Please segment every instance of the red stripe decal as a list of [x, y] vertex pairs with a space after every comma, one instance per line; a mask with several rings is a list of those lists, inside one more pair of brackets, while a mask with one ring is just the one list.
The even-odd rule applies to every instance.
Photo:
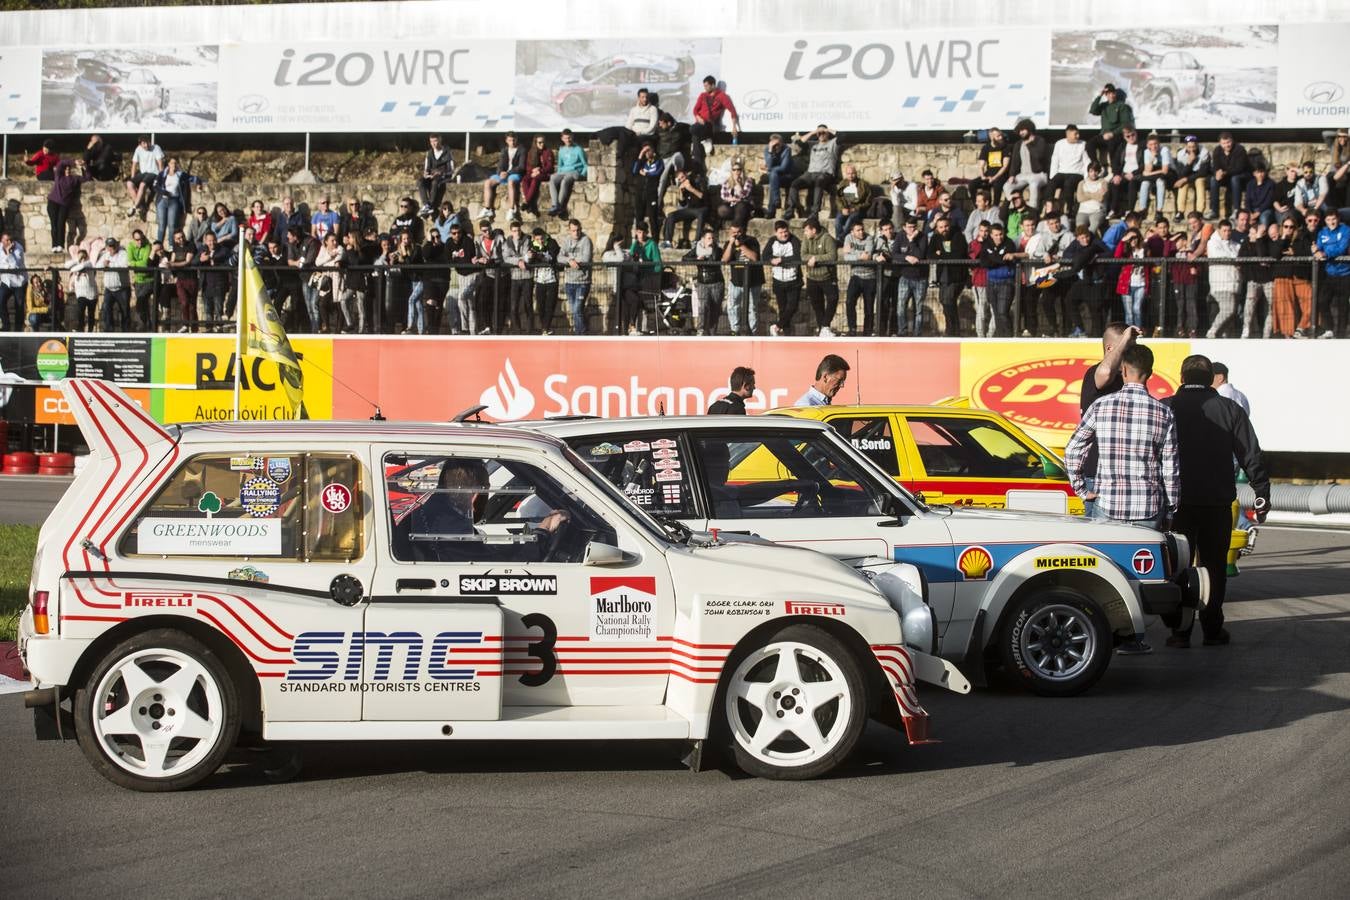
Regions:
[[244, 652], [248, 656], [258, 662], [266, 664], [294, 665], [294, 661], [289, 659], [265, 659], [256, 655], [245, 645], [218, 620], [210, 614], [199, 608], [196, 613], [212, 623]]
[[289, 653], [289, 648], [275, 646], [262, 637], [232, 608], [218, 597], [198, 592], [197, 596], [203, 599], [215, 602], [224, 609], [267, 649], [279, 653]]

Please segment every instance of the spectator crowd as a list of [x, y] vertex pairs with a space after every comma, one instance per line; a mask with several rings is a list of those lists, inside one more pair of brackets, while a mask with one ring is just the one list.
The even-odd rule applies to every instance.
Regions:
[[[797, 312], [804, 299], [818, 335], [833, 336], [842, 299], [845, 335], [1083, 336], [1118, 318], [1154, 336], [1344, 337], [1350, 324], [1350, 135], [1342, 128], [1332, 142], [1330, 165], [1290, 164], [1281, 175], [1227, 131], [1209, 148], [1190, 134], [1176, 147], [1138, 129], [1126, 93], [1107, 83], [1085, 112], [1100, 125], [1088, 137], [1071, 125], [1051, 141], [1028, 119], [983, 133], [975, 171], [943, 182], [927, 167], [913, 181], [897, 170], [879, 185], [864, 180], [836, 132], [823, 123], [809, 134], [772, 135], [755, 165], [741, 153], [739, 116], [725, 89], [709, 75], [686, 124], [661, 107], [657, 95], [640, 89], [624, 124], [598, 131], [600, 143], [616, 145], [619, 186], [630, 217], [598, 247], [569, 210], [574, 188], [591, 174], [586, 149], [572, 131], [521, 139], [506, 133], [475, 212], [446, 200], [448, 186], [479, 175], [434, 135], [393, 219], [381, 227], [371, 204], [353, 196], [254, 200], [247, 211], [191, 203], [197, 180], [147, 136], [140, 137], [123, 174], [115, 151], [95, 134], [79, 160], [61, 158], [49, 142], [26, 160], [39, 180], [50, 182], [47, 211], [61, 276], [8, 233], [0, 237], [0, 330], [229, 330], [240, 253], [253, 256], [289, 332], [585, 333], [601, 288], [612, 293], [606, 331], [720, 331], [723, 315], [732, 334], [798, 334]], [[70, 243], [70, 220], [86, 181], [120, 179], [125, 183], [129, 234]]]

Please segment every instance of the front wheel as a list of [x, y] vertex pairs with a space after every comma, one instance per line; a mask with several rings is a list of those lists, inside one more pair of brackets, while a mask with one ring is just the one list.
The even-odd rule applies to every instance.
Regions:
[[157, 629], [126, 639], [103, 658], [76, 693], [74, 702], [77, 738], [83, 751], [98, 772], [118, 785], [140, 791], [168, 791], [188, 788], [215, 772], [234, 743], [240, 728], [238, 692], [220, 659], [210, 649], [188, 635], [172, 629]]
[[1008, 671], [1016, 674], [1027, 688], [1042, 696], [1071, 696], [1084, 692], [1100, 678], [1108, 666], [1112, 651], [1111, 634], [1103, 612], [1091, 601], [1070, 589], [1053, 588], [1027, 595], [1012, 609], [1000, 639], [1000, 653]]
[[741, 659], [724, 686], [721, 707], [735, 761], [744, 772], [760, 777], [789, 780], [802, 780], [817, 777], [833, 769], [851, 753], [865, 728], [867, 712], [865, 679], [859, 662], [843, 643], [825, 631], [810, 625], [792, 625], [769, 637]]

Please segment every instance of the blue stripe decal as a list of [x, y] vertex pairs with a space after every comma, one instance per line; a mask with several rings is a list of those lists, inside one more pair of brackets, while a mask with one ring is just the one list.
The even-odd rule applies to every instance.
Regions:
[[[922, 570], [930, 583], [955, 583], [992, 580], [1004, 566], [1020, 555], [1047, 546], [1047, 542], [1022, 542], [1018, 543], [991, 543], [979, 544], [992, 556], [992, 566], [983, 579], [968, 579], [956, 568], [957, 556], [970, 545], [912, 547], [899, 545], [893, 548], [894, 561], [912, 564]], [[1159, 548], [1153, 544], [1102, 544], [1082, 543], [1087, 547], [1110, 560], [1130, 579], [1162, 580], [1164, 576]], [[1151, 568], [1142, 575], [1135, 570], [1135, 557], [1146, 552], [1152, 561]]]

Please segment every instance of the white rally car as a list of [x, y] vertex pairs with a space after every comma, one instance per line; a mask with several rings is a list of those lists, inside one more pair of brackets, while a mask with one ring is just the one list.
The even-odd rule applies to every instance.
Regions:
[[1184, 537], [1135, 526], [1061, 515], [926, 506], [824, 423], [778, 416], [705, 416], [660, 418], [592, 419], [528, 423], [530, 428], [558, 436], [638, 505], [659, 517], [671, 517], [699, 529], [737, 530], [831, 554], [864, 569], [890, 561], [911, 562], [924, 573], [940, 633], [932, 652], [959, 663], [963, 672], [979, 682], [987, 662], [1001, 663], [1038, 694], [1069, 695], [1084, 691], [1104, 674], [1117, 642], [1143, 632], [1147, 614], [1187, 616], [1208, 599], [1208, 580], [1203, 570], [1190, 567], [1190, 549]]
[[160, 427], [113, 385], [74, 378], [61, 387], [91, 447], [91, 457], [40, 532], [27, 606], [20, 620], [20, 652], [35, 687], [25, 695], [43, 737], [74, 734], [94, 767], [117, 784], [146, 791], [185, 788], [212, 773], [242, 733], [265, 740], [670, 739], [724, 743], [743, 769], [762, 776], [805, 779], [835, 767], [853, 748], [869, 716], [903, 725], [912, 744], [928, 740], [927, 719], [914, 691], [917, 679], [968, 692], [970, 684], [949, 664], [927, 654], [934, 625], [918, 572], [906, 564], [866, 576], [825, 555], [756, 540], [719, 539], [660, 524], [639, 510], [556, 439], [524, 430], [466, 424], [240, 423]]

